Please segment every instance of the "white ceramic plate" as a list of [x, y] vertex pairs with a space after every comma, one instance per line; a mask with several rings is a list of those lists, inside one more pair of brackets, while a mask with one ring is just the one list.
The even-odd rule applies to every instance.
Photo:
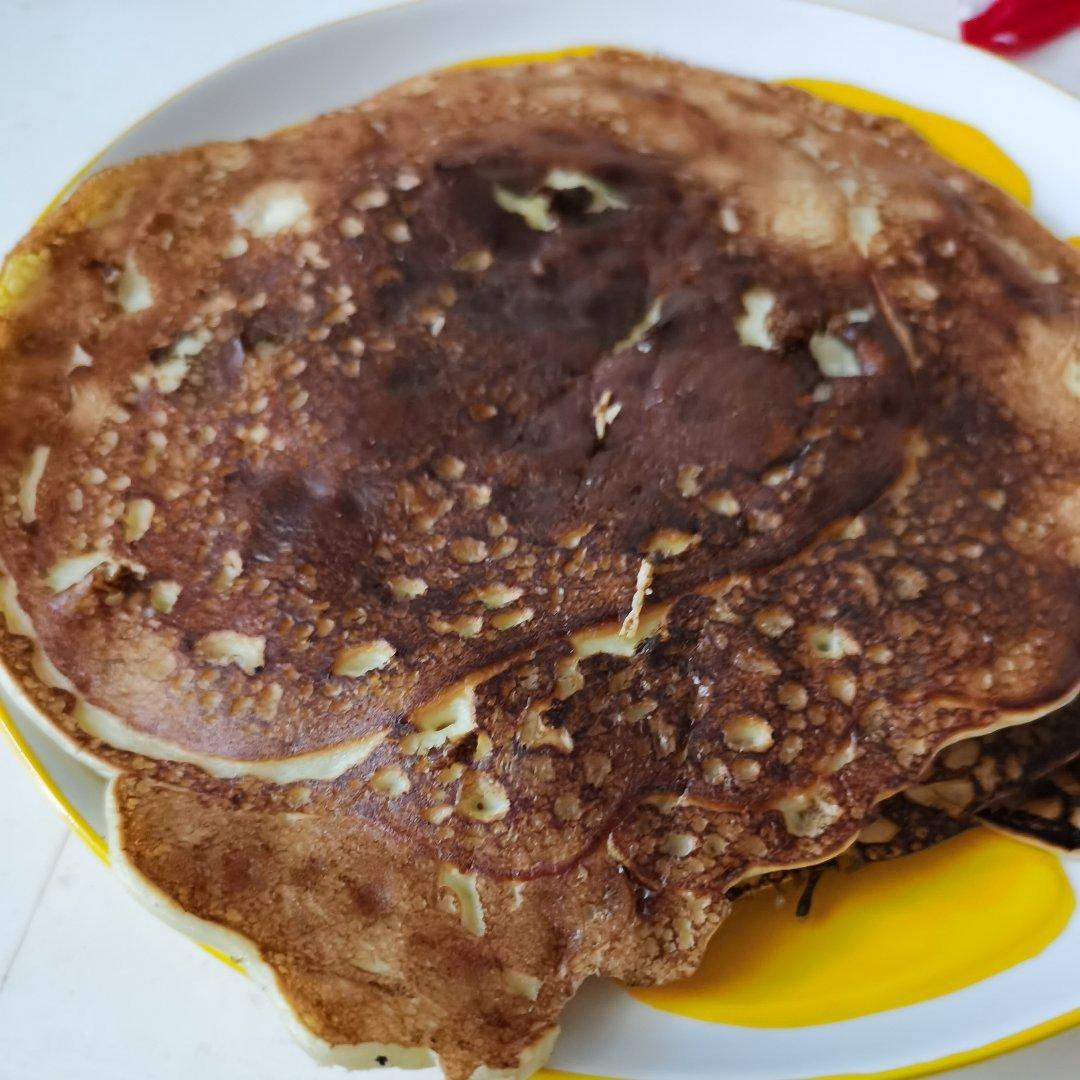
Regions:
[[[95, 167], [182, 145], [262, 133], [349, 103], [410, 74], [476, 57], [536, 52], [583, 44], [612, 44], [662, 53], [694, 63], [762, 79], [817, 78], [851, 83], [966, 121], [987, 134], [1023, 168], [1032, 184], [1034, 213], [1059, 236], [1080, 235], [1080, 164], [1061, 149], [1080, 144], [1080, 101], [993, 57], [921, 33], [829, 8], [778, 0], [750, 3], [719, 0], [423, 0], [322, 27], [252, 55], [201, 81], [154, 111], [110, 146]], [[1080, 1021], [1080, 917], [1075, 915], [1062, 934], [1034, 958], [959, 991], [906, 1007], [835, 1023], [793, 1028], [745, 1028], [692, 1020], [649, 1008], [612, 986], [591, 982], [570, 1008], [552, 1065], [563, 1070], [638, 1080], [738, 1080], [864, 1075], [911, 1076], [985, 1057]], [[103, 831], [103, 783], [17, 714], [11, 732], [54, 800], [93, 845]], [[1080, 866], [1068, 870], [1073, 889], [1080, 895]]]

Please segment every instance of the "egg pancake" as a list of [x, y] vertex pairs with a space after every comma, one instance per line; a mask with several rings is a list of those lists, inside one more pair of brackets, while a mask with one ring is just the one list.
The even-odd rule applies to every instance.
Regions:
[[1041, 717], [1074, 697], [1080, 670], [1080, 253], [1055, 240], [1005, 195], [939, 157], [899, 122], [855, 114], [798, 92], [627, 53], [606, 51], [551, 63], [443, 72], [411, 80], [355, 106], [260, 139], [192, 148], [124, 164], [88, 180], [12, 252], [0, 281], [0, 598], [4, 687], [74, 751], [111, 776], [112, 845], [133, 886], [168, 916], [228, 943], [285, 998], [302, 1039], [328, 1061], [441, 1065], [450, 1078], [528, 1074], [550, 1048], [560, 1007], [590, 973], [654, 983], [691, 972], [736, 889], [765, 875], [825, 862], [855, 843], [884, 800], [920, 783], [945, 747]]

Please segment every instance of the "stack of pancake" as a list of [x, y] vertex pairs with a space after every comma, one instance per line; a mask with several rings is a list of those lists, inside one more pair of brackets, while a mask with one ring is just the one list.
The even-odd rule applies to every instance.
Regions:
[[564, 1004], [591, 973], [651, 984], [688, 975], [738, 892], [841, 856], [874, 859], [920, 848], [980, 820], [1066, 848], [1075, 844], [1080, 663], [1080, 259], [1001, 193], [940, 158], [901, 124], [851, 113], [790, 90], [621, 52], [555, 62], [437, 73], [268, 138], [146, 158], [90, 178], [14, 250], [0, 280], [0, 644], [4, 689], [79, 756], [109, 776], [110, 845], [119, 871], [162, 915], [237, 956], [284, 1001], [297, 1036], [321, 1059], [355, 1066], [439, 1064], [449, 1078], [527, 1075], [547, 1057]]

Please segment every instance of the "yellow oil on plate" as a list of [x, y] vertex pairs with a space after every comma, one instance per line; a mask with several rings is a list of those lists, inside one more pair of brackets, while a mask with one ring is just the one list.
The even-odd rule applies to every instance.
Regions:
[[713, 939], [702, 967], [689, 979], [661, 987], [631, 990], [637, 999], [656, 1008], [710, 1022], [769, 1028], [830, 1023], [916, 1003], [960, 989], [1035, 956], [1063, 931], [1075, 907], [1075, 897], [1057, 856], [978, 828], [921, 853], [897, 860], [869, 865], [855, 872], [829, 871], [820, 879], [809, 916], [799, 920], [793, 912], [798, 890], [770, 891], [741, 900]]

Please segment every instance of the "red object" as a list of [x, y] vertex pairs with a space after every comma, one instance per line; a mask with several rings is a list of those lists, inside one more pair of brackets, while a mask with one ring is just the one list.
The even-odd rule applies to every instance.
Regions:
[[1037, 47], [1075, 28], [1080, 26], [1080, 0], [995, 0], [987, 9], [978, 15], [961, 23], [961, 36], [964, 41], [1003, 55], [1014, 55]]

